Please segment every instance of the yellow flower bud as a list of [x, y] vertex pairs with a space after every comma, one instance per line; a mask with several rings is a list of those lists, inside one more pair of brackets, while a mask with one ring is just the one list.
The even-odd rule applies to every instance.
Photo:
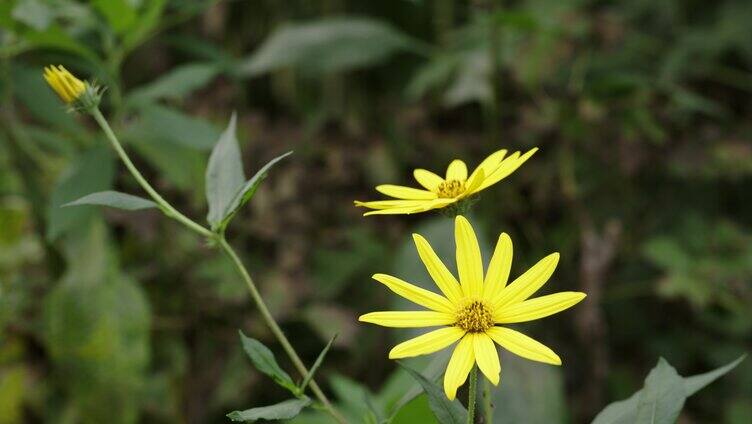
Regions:
[[86, 90], [86, 83], [78, 79], [61, 65], [57, 66], [51, 66], [45, 67], [44, 77], [47, 82], [56, 93], [65, 103], [70, 104], [76, 101]]

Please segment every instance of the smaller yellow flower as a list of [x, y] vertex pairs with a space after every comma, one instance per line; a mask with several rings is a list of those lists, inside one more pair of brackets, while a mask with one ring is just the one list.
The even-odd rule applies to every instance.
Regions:
[[61, 65], [56, 66], [52, 65], [44, 68], [44, 77], [47, 82], [64, 103], [70, 104], [79, 99], [86, 92], [86, 83], [78, 79]]
[[507, 284], [512, 262], [513, 243], [507, 234], [502, 233], [484, 275], [483, 261], [475, 234], [469, 222], [462, 216], [457, 216], [455, 222], [456, 258], [459, 279], [455, 278], [424, 238], [417, 234], [413, 235], [418, 253], [429, 274], [436, 284], [441, 294], [415, 286], [398, 278], [384, 274], [377, 274], [372, 277], [397, 294], [427, 309], [416, 311], [393, 311], [373, 312], [360, 316], [359, 321], [395, 328], [418, 328], [441, 327], [396, 345], [389, 353], [390, 360], [429, 354], [456, 344], [444, 376], [444, 391], [449, 400], [454, 399], [458, 388], [465, 382], [475, 364], [493, 385], [499, 384], [501, 368], [496, 344], [515, 354], [530, 360], [556, 365], [562, 365], [559, 356], [543, 344], [505, 325], [531, 321], [549, 316], [569, 308], [581, 301], [586, 295], [580, 292], [561, 292], [529, 298], [544, 285], [553, 273], [559, 260], [558, 252], [548, 255], [512, 282]]
[[507, 177], [535, 153], [538, 149], [534, 148], [523, 154], [517, 152], [505, 158], [507, 150], [500, 150], [490, 155], [468, 176], [468, 170], [466, 164], [458, 159], [451, 162], [446, 171], [445, 178], [425, 169], [416, 169], [413, 174], [415, 179], [424, 189], [420, 189], [388, 184], [376, 186], [376, 190], [397, 200], [383, 200], [363, 202], [355, 201], [356, 206], [369, 208], [374, 210], [364, 214], [365, 216], [380, 214], [412, 214], [445, 207], [455, 203], [477, 193]]

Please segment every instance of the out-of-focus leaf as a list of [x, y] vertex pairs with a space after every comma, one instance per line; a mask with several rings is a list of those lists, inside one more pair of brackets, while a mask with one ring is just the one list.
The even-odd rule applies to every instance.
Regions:
[[188, 95], [194, 91], [203, 87], [217, 75], [219, 69], [217, 65], [210, 63], [192, 63], [177, 67], [172, 70], [151, 83], [136, 88], [131, 91], [126, 100], [132, 104], [153, 102], [159, 99], [167, 99], [176, 100], [181, 99]]
[[294, 393], [297, 393], [297, 387], [287, 373], [280, 368], [272, 352], [267, 347], [257, 340], [247, 337], [240, 330], [239, 333], [243, 348], [257, 369], [273, 379], [276, 383]]
[[265, 165], [238, 190], [231, 202], [228, 204], [224, 213], [224, 217], [217, 227], [222, 231], [228, 224], [241, 207], [247, 203], [253, 196], [260, 185], [267, 176], [270, 169], [278, 162], [293, 153], [290, 151], [271, 160]]
[[422, 387], [428, 398], [429, 405], [437, 420], [442, 424], [461, 424], [467, 422], [467, 411], [457, 399], [450, 401], [446, 396], [442, 388], [430, 381], [418, 372], [405, 365], [400, 362], [400, 366], [408, 372]]
[[30, 30], [23, 33], [23, 37], [35, 47], [38, 48], [55, 49], [70, 53], [87, 60], [92, 64], [96, 64], [100, 61], [96, 53], [87, 46], [74, 38], [56, 24], [52, 24], [43, 31]]
[[114, 165], [112, 157], [107, 147], [99, 147], [88, 151], [75, 160], [71, 167], [62, 175], [53, 190], [47, 214], [47, 238], [53, 241], [68, 231], [83, 229], [95, 212], [92, 207], [64, 208], [60, 206], [93, 192], [108, 190], [112, 186], [114, 175]]
[[16, 20], [25, 24], [37, 30], [45, 30], [53, 20], [55, 15], [50, 6], [40, 0], [19, 0], [16, 4], [12, 11], [12, 17]]
[[195, 118], [171, 108], [154, 104], [143, 107], [141, 111], [144, 126], [150, 130], [152, 137], [165, 139], [177, 144], [201, 150], [206, 150], [211, 149], [215, 145], [220, 133], [214, 126], [199, 118]]
[[302, 314], [305, 320], [313, 329], [316, 334], [323, 340], [330, 338], [332, 333], [337, 333], [339, 336], [335, 345], [350, 347], [355, 341], [357, 316], [351, 311], [341, 306], [321, 303], [311, 305], [306, 307]]
[[161, 17], [168, 0], [150, 0], [145, 2], [143, 9], [134, 23], [127, 32], [123, 33], [123, 39], [122, 44], [124, 49], [128, 51], [132, 50], [145, 40], [155, 29], [159, 23]]
[[327, 354], [337, 337], [336, 333], [330, 340], [319, 355], [314, 363], [309, 370], [307, 375], [304, 378], [299, 387], [301, 392], [304, 392], [307, 386], [322, 363]]
[[241, 75], [254, 76], [285, 67], [293, 67], [312, 75], [346, 70], [375, 64], [400, 51], [416, 50], [418, 45], [416, 41], [386, 23], [366, 18], [350, 17], [338, 17], [297, 24], [288, 24], [278, 29], [261, 45], [257, 51], [239, 65], [238, 71]]
[[214, 147], [210, 156], [206, 172], [206, 195], [208, 206], [207, 220], [213, 229], [217, 229], [227, 216], [230, 207], [245, 181], [245, 177], [240, 150], [236, 136], [236, 114], [233, 113], [228, 126], [222, 134]]
[[682, 378], [662, 357], [646, 379], [644, 387], [627, 399], [610, 404], [595, 417], [593, 424], [634, 424], [657, 423], [674, 423], [684, 403], [685, 399], [732, 370], [744, 359], [745, 355], [736, 360], [711, 372], [689, 377]]
[[124, 193], [113, 191], [104, 191], [87, 195], [72, 202], [64, 204], [62, 207], [86, 205], [95, 205], [108, 206], [121, 209], [134, 211], [151, 208], [158, 208], [157, 204], [150, 200]]
[[93, 0], [92, 4], [106, 19], [110, 27], [117, 33], [122, 33], [128, 30], [136, 21], [137, 15], [133, 2], [128, 0]]
[[282, 420], [291, 419], [298, 415], [303, 408], [311, 404], [311, 400], [306, 397], [304, 398], [287, 400], [277, 404], [269, 406], [253, 408], [242, 411], [234, 411], [226, 415], [233, 421], [240, 422], [254, 422], [261, 419], [266, 420]]

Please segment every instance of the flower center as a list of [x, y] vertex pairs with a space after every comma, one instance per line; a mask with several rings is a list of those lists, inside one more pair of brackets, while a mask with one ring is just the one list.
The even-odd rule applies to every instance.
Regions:
[[489, 308], [483, 303], [479, 301], [473, 301], [460, 310], [457, 315], [457, 320], [454, 324], [467, 332], [476, 333], [484, 332], [494, 326], [493, 316]]
[[464, 184], [457, 180], [447, 180], [439, 184], [437, 193], [439, 198], [454, 198], [460, 195], [465, 191]]

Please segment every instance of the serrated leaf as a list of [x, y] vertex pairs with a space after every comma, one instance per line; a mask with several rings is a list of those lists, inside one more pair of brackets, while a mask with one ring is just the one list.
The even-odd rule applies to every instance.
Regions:
[[303, 408], [311, 404], [311, 400], [305, 396], [304, 398], [287, 400], [274, 405], [254, 408], [242, 411], [233, 411], [226, 416], [235, 422], [253, 422], [261, 419], [268, 420], [280, 420], [291, 419], [298, 415]]
[[172, 100], [181, 99], [195, 90], [204, 86], [216, 76], [219, 71], [219, 67], [211, 63], [190, 63], [176, 68], [152, 82], [132, 90], [126, 99], [130, 104], [152, 102], [161, 99], [170, 99]]
[[239, 330], [242, 346], [256, 368], [261, 372], [272, 378], [276, 383], [292, 392], [293, 394], [297, 394], [297, 387], [287, 373], [281, 369], [276, 360], [273, 353], [263, 344], [257, 340], [247, 337]]
[[260, 185], [267, 176], [270, 169], [278, 162], [294, 152], [290, 151], [271, 160], [258, 171], [252, 178], [248, 180], [236, 194], [232, 200], [228, 205], [222, 221], [218, 226], [219, 229], [224, 230], [238, 210], [251, 199]]
[[440, 387], [426, 378], [420, 373], [401, 363], [398, 364], [409, 373], [422, 387], [428, 398], [429, 405], [437, 420], [442, 424], [464, 424], [467, 420], [467, 412], [457, 399], [450, 401]]
[[62, 207], [85, 205], [94, 205], [107, 206], [132, 211], [153, 208], [158, 208], [158, 205], [153, 201], [129, 194], [113, 191], [103, 191], [90, 194], [80, 198], [72, 202], [66, 203]]
[[272, 33], [255, 53], [239, 66], [238, 72], [245, 76], [254, 76], [285, 67], [297, 67], [309, 74], [317, 74], [346, 70], [373, 64], [385, 59], [396, 52], [417, 49], [418, 42], [386, 23], [372, 19], [356, 17], [336, 17], [298, 24], [286, 24]]
[[245, 178], [240, 151], [236, 136], [236, 115], [234, 112], [229, 124], [218, 140], [210, 156], [206, 172], [206, 195], [209, 209], [207, 219], [214, 230], [225, 219], [229, 207], [244, 184]]
[[299, 387], [299, 390], [302, 394], [317, 370], [323, 362], [324, 359], [338, 335], [336, 333], [330, 340], [321, 352], [314, 363], [301, 383]]

